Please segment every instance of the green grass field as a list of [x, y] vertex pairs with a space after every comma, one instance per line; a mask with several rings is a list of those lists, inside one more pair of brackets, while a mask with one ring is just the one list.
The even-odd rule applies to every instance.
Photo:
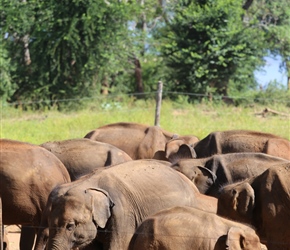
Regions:
[[[5, 106], [1, 108], [1, 138], [11, 139], [38, 144], [48, 141], [69, 139], [76, 138], [82, 138], [90, 131], [100, 126], [111, 123], [120, 122], [135, 122], [150, 125], [154, 125], [155, 117], [155, 100], [149, 101], [136, 101], [129, 103], [95, 103], [91, 103], [81, 110], [72, 112], [44, 111], [40, 112], [24, 111]], [[286, 115], [277, 115], [270, 113], [263, 117], [257, 113], [262, 112], [265, 107], [261, 106], [238, 107], [230, 106], [223, 104], [201, 104], [175, 103], [167, 101], [163, 101], [161, 109], [160, 126], [164, 129], [180, 135], [195, 135], [201, 139], [211, 132], [233, 129], [244, 129], [253, 130], [275, 134], [290, 140], [290, 117], [286, 114], [290, 114], [290, 109], [284, 106], [274, 106], [268, 107]]]

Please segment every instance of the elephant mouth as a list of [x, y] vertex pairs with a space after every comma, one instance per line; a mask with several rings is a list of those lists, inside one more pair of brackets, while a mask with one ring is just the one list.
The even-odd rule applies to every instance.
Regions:
[[94, 239], [93, 237], [92, 239], [88, 239], [75, 242], [71, 248], [71, 250], [79, 250], [91, 244], [92, 244], [92, 243]]

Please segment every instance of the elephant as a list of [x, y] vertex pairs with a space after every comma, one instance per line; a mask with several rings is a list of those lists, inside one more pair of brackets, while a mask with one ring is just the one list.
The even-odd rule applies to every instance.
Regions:
[[103, 168], [127, 161], [132, 160], [132, 159], [128, 154], [116, 147], [110, 144], [94, 141], [87, 139], [81, 138], [79, 139], [73, 139], [58, 141], [52, 141], [41, 144], [40, 146], [45, 148], [55, 155], [60, 159], [67, 169], [70, 175], [71, 181], [75, 180], [82, 176], [91, 172], [96, 168]]
[[227, 185], [222, 188], [218, 199], [218, 214], [227, 218], [238, 221], [250, 224], [257, 228], [257, 233], [262, 241], [264, 241], [269, 250], [276, 250], [281, 249], [286, 250], [290, 250], [290, 229], [288, 224], [290, 216], [290, 185], [289, 181], [290, 177], [290, 163], [282, 163], [277, 165], [272, 166], [259, 175], [240, 182]]
[[[106, 125], [98, 128], [86, 134], [84, 137], [93, 140], [108, 143], [117, 147], [126, 152], [133, 160], [140, 159], [147, 159], [168, 160], [171, 156], [171, 154], [175, 154], [179, 150], [175, 150], [182, 144], [181, 141], [184, 140], [183, 144], [191, 144], [194, 142], [199, 141], [197, 137], [192, 135], [182, 136], [181, 137], [177, 135], [162, 129], [158, 126], [149, 126], [144, 124], [124, 122], [115, 123]], [[178, 138], [180, 139], [178, 140], [171, 141], [167, 151], [165, 152], [166, 143], [173, 139], [177, 139]], [[192, 153], [194, 158], [195, 154], [196, 153]], [[191, 148], [193, 146], [187, 145]]]
[[64, 183], [70, 182], [70, 177], [65, 167], [57, 157], [40, 146], [15, 140], [4, 139], [0, 139], [0, 198], [2, 202], [2, 213], [0, 214], [3, 224], [8, 225], [16, 224], [21, 225], [20, 249], [32, 249], [36, 231], [41, 221], [41, 217], [49, 195], [53, 188]]
[[243, 180], [260, 174], [273, 165], [281, 163], [290, 163], [288, 160], [262, 153], [255, 153], [244, 152], [240, 153], [217, 154], [209, 157], [193, 159], [181, 159], [176, 163], [171, 165], [172, 168], [182, 173], [190, 179], [197, 187], [201, 193], [217, 197], [219, 193], [218, 191], [222, 186], [226, 184]]
[[131, 240], [129, 250], [174, 250], [178, 249], [187, 250], [222, 250], [226, 249], [233, 250], [256, 250], [261, 249], [260, 240], [254, 229], [249, 226], [223, 218], [215, 214], [200, 210], [192, 207], [177, 206], [162, 210], [153, 215], [146, 218], [137, 229]]
[[97, 241], [102, 247], [97, 249], [127, 249], [131, 238], [137, 227], [146, 217], [163, 209], [178, 205], [196, 207], [213, 213], [217, 213], [217, 199], [200, 193], [193, 183], [188, 180], [185, 176], [170, 168], [170, 162], [149, 159], [143, 159], [125, 162], [100, 171], [96, 170], [92, 173], [84, 176], [73, 182], [61, 185], [52, 191], [49, 198], [46, 211], [43, 214], [43, 218], [41, 228], [49, 228], [49, 234], [47, 244], [43, 239], [47, 238], [47, 230], [39, 231], [35, 249], [44, 249], [45, 244], [49, 250], [71, 249], [82, 248]]
[[194, 145], [200, 140], [195, 136], [191, 135], [187, 135], [185, 136], [177, 137], [173, 138], [167, 142], [166, 141], [164, 153], [165, 155], [164, 160], [167, 160], [173, 163], [177, 162], [180, 159], [191, 159], [196, 158], [196, 153], [194, 149]]
[[198, 158], [203, 158], [208, 157], [215, 154], [221, 154], [239, 152], [256, 152], [265, 153], [273, 156], [280, 157], [285, 159], [290, 160], [290, 141], [286, 139], [273, 134], [260, 132], [256, 131], [246, 130], [228, 130], [224, 131], [219, 131], [213, 132], [198, 142], [194, 145], [194, 149]]

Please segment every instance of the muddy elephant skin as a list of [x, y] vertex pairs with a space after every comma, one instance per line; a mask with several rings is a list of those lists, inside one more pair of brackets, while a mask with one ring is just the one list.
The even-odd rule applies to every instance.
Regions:
[[187, 176], [197, 187], [201, 193], [217, 197], [219, 193], [219, 189], [226, 184], [243, 180], [260, 174], [270, 167], [282, 163], [290, 163], [290, 161], [285, 159], [262, 153], [253, 153], [244, 152], [240, 153], [232, 153], [216, 155], [210, 156], [212, 157], [193, 159], [181, 159], [176, 163], [171, 165], [171, 167]]
[[2, 215], [4, 225], [18, 224], [22, 225], [20, 245], [20, 249], [32, 249], [35, 234], [34, 230], [28, 230], [33, 227], [37, 227], [40, 225], [42, 213], [46, 205], [47, 199], [52, 189], [58, 185], [69, 182], [70, 178], [68, 173], [65, 167], [57, 157], [40, 146], [18, 141], [5, 139], [1, 139], [0, 142], [0, 194], [2, 201]]
[[203, 158], [208, 157], [215, 154], [221, 154], [239, 152], [256, 152], [265, 153], [273, 156], [280, 157], [285, 159], [290, 160], [290, 141], [284, 138], [268, 133], [264, 133], [256, 131], [246, 130], [229, 130], [225, 131], [221, 131], [213, 132], [195, 144], [194, 149], [197, 155], [197, 158]]
[[74, 139], [59, 141], [53, 141], [44, 143], [39, 146], [41, 146], [48, 150], [60, 159], [67, 169], [70, 175], [72, 181], [76, 180], [82, 176], [90, 173], [97, 168], [104, 168], [121, 163], [132, 160], [130, 156], [126, 153], [118, 148], [109, 144], [82, 138], [80, 139]]
[[[103, 249], [127, 249], [131, 238], [136, 228], [142, 221], [146, 217], [163, 209], [178, 205], [185, 206], [191, 206], [206, 210], [215, 213], [217, 208], [217, 199], [199, 193], [197, 189], [185, 176], [170, 168], [170, 163], [165, 161], [149, 160], [135, 160], [116, 165], [107, 169], [87, 175], [69, 184], [62, 185], [52, 193], [49, 199], [48, 204], [49, 239], [47, 245], [48, 249], [61, 249], [80, 248], [84, 247], [95, 239], [103, 245]], [[39, 244], [38, 249], [44, 249]]]
[[[186, 144], [191, 148], [189, 144], [193, 144], [199, 139], [195, 136], [180, 136], [162, 129], [158, 126], [152, 126], [136, 123], [131, 123], [121, 122], [106, 125], [98, 128], [85, 135], [85, 138], [97, 141], [108, 143], [117, 147], [126, 152], [133, 160], [140, 159], [146, 159], [169, 160], [172, 155], [176, 154], [180, 145]], [[166, 144], [171, 140], [178, 138], [179, 140], [170, 143], [166, 152], [165, 150]], [[195, 155], [195, 154], [192, 147], [189, 152]]]
[[257, 232], [262, 241], [264, 239], [269, 250], [276, 250], [281, 249], [286, 250], [290, 250], [290, 229], [288, 223], [290, 216], [290, 163], [285, 164], [281, 164], [271, 167], [258, 176], [240, 182], [227, 185], [220, 190], [221, 193], [218, 199], [218, 214], [222, 215], [234, 220], [252, 224], [257, 228]]
[[187, 250], [222, 250], [226, 249], [241, 250], [256, 250], [261, 249], [260, 241], [255, 231], [251, 227], [221, 217], [213, 213], [206, 212], [192, 207], [175, 207], [163, 210], [154, 215], [149, 217], [143, 221], [141, 225], [139, 226], [131, 240], [129, 250], [174, 250], [178, 249]]

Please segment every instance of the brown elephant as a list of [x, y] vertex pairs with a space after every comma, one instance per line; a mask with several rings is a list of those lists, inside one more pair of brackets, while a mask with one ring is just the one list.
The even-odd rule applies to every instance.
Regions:
[[74, 139], [59, 141], [53, 141], [44, 143], [40, 145], [55, 155], [60, 159], [67, 169], [70, 175], [72, 182], [82, 176], [91, 172], [97, 168], [103, 168], [131, 160], [133, 159], [126, 153], [120, 149], [110, 144], [81, 138], [82, 139]]
[[246, 130], [228, 130], [226, 131], [221, 131], [213, 132], [195, 144], [194, 149], [198, 158], [203, 158], [208, 157], [215, 154], [221, 154], [239, 152], [256, 152], [265, 153], [273, 156], [280, 157], [285, 159], [290, 160], [290, 141], [284, 138], [268, 133], [264, 133], [256, 131]]
[[[137, 227], [146, 217], [163, 209], [178, 205], [185, 206], [190, 206], [216, 213], [217, 205], [217, 199], [212, 197], [200, 194], [197, 189], [185, 176], [170, 168], [170, 162], [153, 160], [145, 159], [147, 160], [134, 160], [119, 164], [101, 171], [96, 170], [94, 173], [84, 176], [77, 180], [68, 184], [62, 185], [52, 192], [47, 205], [47, 209], [44, 215], [42, 228], [49, 226], [49, 236], [47, 244], [48, 249], [52, 250], [61, 249], [82, 248], [94, 241], [98, 241], [103, 247], [99, 249], [127, 249], [131, 238]], [[45, 231], [39, 232], [36, 249], [43, 249], [45, 235]], [[46, 221], [49, 225], [44, 225]]]
[[164, 159], [169, 161], [173, 163], [178, 161], [180, 159], [189, 159], [196, 158], [196, 153], [194, 149], [194, 145], [200, 140], [195, 136], [189, 135], [185, 136], [182, 136], [173, 138], [167, 142], [166, 141], [164, 153], [165, 155]]
[[49, 195], [52, 189], [56, 186], [70, 181], [69, 175], [65, 167], [57, 157], [40, 146], [18, 141], [5, 139], [0, 139], [0, 197], [2, 201], [2, 214], [0, 214], [3, 224], [8, 225], [17, 224], [22, 225], [20, 244], [20, 249], [32, 249], [34, 241], [36, 228], [39, 227], [43, 210], [44, 209]]
[[281, 249], [286, 250], [290, 250], [290, 229], [288, 224], [290, 216], [290, 163], [285, 163], [271, 167], [258, 176], [250, 178], [250, 179], [224, 186], [220, 191], [220, 195], [218, 199], [218, 214], [237, 221], [248, 223], [256, 227], [260, 239], [264, 241], [269, 250], [276, 250]]
[[171, 165], [171, 167], [187, 176], [197, 187], [201, 193], [217, 197], [219, 193], [219, 189], [226, 184], [243, 180], [260, 174], [273, 165], [281, 163], [290, 163], [288, 160], [262, 153], [252, 153], [245, 152], [241, 153], [232, 153], [216, 155], [204, 158], [192, 159], [181, 159], [176, 163]]
[[[117, 147], [126, 152], [133, 160], [140, 159], [150, 159], [167, 160], [171, 158], [171, 154], [176, 154], [177, 151], [176, 148], [183, 144], [188, 144], [188, 147], [199, 139], [195, 136], [188, 136], [180, 137], [177, 135], [170, 132], [164, 130], [157, 126], [150, 126], [142, 124], [136, 123], [121, 122], [119, 123], [109, 124], [98, 128], [88, 133], [85, 137], [92, 140], [108, 143]], [[171, 142], [166, 152], [165, 149], [166, 143], [172, 139], [176, 139], [180, 139]], [[192, 150], [193, 157], [195, 157], [193, 149]], [[183, 140], [183, 143], [180, 142]]]
[[174, 250], [178, 249], [187, 250], [222, 250], [226, 249], [231, 250], [257, 250], [261, 249], [260, 241], [254, 229], [249, 226], [223, 218], [215, 214], [204, 211], [191, 207], [183, 207], [179, 206], [163, 210], [149, 217], [147, 217], [137, 229], [130, 243], [129, 250]]

